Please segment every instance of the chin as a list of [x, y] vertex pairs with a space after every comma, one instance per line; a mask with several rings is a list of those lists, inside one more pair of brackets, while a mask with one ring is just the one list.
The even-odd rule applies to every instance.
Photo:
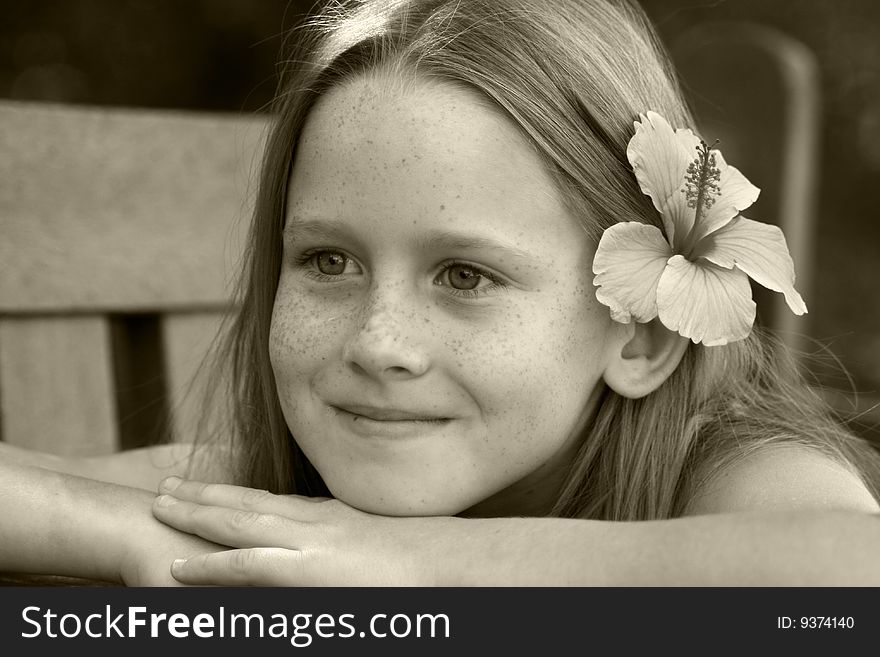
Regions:
[[345, 487], [337, 492], [334, 487], [328, 485], [335, 498], [358, 510], [371, 514], [395, 517], [411, 517], [454, 516], [469, 508], [475, 504], [467, 500], [437, 499], [421, 499], [418, 503], [413, 503], [413, 498], [421, 498], [418, 492], [403, 493], [388, 490], [384, 491], [371, 490], [368, 495], [360, 491], [354, 491]]

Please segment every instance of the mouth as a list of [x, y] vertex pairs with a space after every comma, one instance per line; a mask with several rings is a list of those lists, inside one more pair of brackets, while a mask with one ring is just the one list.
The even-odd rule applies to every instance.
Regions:
[[352, 416], [354, 421], [360, 419], [378, 422], [425, 422], [434, 423], [448, 421], [452, 418], [421, 412], [398, 409], [356, 405], [348, 405], [342, 406], [330, 405], [330, 408], [339, 413], [343, 413]]
[[408, 438], [425, 436], [446, 427], [454, 419], [429, 413], [399, 409], [354, 405], [330, 405], [329, 407], [351, 432], [365, 438]]

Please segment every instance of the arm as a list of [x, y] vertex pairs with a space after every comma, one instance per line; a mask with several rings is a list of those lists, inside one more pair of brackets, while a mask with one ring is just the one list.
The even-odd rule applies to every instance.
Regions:
[[875, 557], [880, 540], [880, 521], [875, 517], [844, 511], [752, 512], [633, 523], [541, 518], [472, 519], [451, 518], [389, 518], [369, 516], [330, 501], [339, 508], [326, 508], [323, 521], [301, 522], [309, 511], [286, 512], [298, 519], [284, 524], [276, 513], [264, 520], [242, 513], [236, 533], [215, 520], [170, 517], [174, 514], [156, 510], [165, 521], [244, 549], [197, 557], [173, 573], [185, 583], [281, 585], [554, 586], [669, 586], [690, 585], [833, 586], [880, 585], [880, 566]]
[[880, 585], [880, 566], [874, 557], [880, 542], [880, 521], [877, 506], [857, 477], [841, 466], [811, 452], [774, 451], [744, 462], [714, 482], [697, 500], [687, 518], [645, 522], [617, 522], [539, 518], [466, 519], [460, 518], [389, 518], [362, 513], [339, 502], [277, 496], [232, 486], [206, 486], [186, 481], [170, 492], [179, 501], [169, 506], [154, 506], [154, 514], [174, 527], [244, 549], [197, 557], [175, 570], [175, 577], [188, 583], [381, 585], [386, 584], [450, 585]]
[[[95, 480], [143, 489], [154, 492], [161, 480], [171, 475], [186, 476], [192, 460], [193, 445], [178, 443], [152, 446], [97, 456], [62, 456], [27, 449], [0, 442], [0, 463], [37, 467]], [[227, 480], [227, 474], [217, 458], [213, 463], [203, 460], [201, 471], [188, 475], [209, 481]]]
[[[470, 569], [459, 583], [493, 585], [713, 586], [880, 586], [880, 569], [873, 554], [880, 543], [880, 525], [877, 518], [843, 511], [799, 511], [795, 512], [752, 512], [700, 516], [671, 520], [629, 523], [571, 520], [523, 519], [517, 529], [514, 521], [485, 542], [491, 546], [493, 559], [483, 558], [477, 568]], [[502, 531], [514, 540], [500, 540]]]
[[149, 511], [155, 495], [145, 491], [92, 480], [0, 459], [0, 494], [4, 502], [0, 514], [0, 570], [24, 573], [56, 574], [139, 585], [146, 584], [169, 585], [174, 583], [168, 573], [170, 562], [177, 557], [218, 549], [215, 545], [193, 536], [183, 534], [157, 522]]

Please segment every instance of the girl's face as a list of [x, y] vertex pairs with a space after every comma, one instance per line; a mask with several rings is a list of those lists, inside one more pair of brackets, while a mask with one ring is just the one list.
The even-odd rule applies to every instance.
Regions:
[[292, 433], [335, 497], [361, 510], [390, 515], [525, 515], [548, 511], [595, 408], [610, 341], [610, 313], [596, 301], [591, 280], [592, 247], [575, 218], [569, 214], [535, 150], [514, 125], [467, 90], [438, 82], [420, 81], [404, 85], [375, 77], [353, 79], [327, 93], [310, 114], [295, 156], [284, 235], [284, 257], [271, 326], [270, 354], [282, 410]]

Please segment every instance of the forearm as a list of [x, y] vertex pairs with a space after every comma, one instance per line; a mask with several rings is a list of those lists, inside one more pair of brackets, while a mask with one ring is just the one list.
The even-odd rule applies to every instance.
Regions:
[[154, 522], [149, 509], [154, 496], [148, 492], [28, 466], [0, 462], [0, 494], [4, 500], [0, 514], [0, 570], [31, 573], [56, 574], [119, 582], [121, 565], [135, 536], [146, 539], [148, 525]]
[[60, 472], [79, 475], [86, 466], [85, 458], [77, 456], [62, 456], [20, 447], [0, 441], [0, 464], [38, 467]]
[[312, 586], [316, 585], [517, 586], [844, 586], [863, 585], [880, 586], [880, 565], [875, 556], [880, 543], [880, 515], [861, 511], [817, 509], [708, 514], [663, 521], [623, 522], [544, 518], [389, 517], [362, 512], [342, 502], [272, 494], [239, 486], [212, 486], [186, 481], [162, 489], [164, 503], [154, 506], [153, 513], [167, 525], [240, 550], [194, 558], [174, 571], [177, 580], [190, 584]]
[[453, 542], [436, 542], [427, 557], [439, 583], [455, 585], [522, 585], [695, 586], [880, 585], [880, 566], [875, 555], [880, 543], [880, 517], [852, 512], [820, 511], [720, 514], [650, 522], [609, 522], [554, 519], [517, 519], [461, 520]]
[[160, 480], [171, 475], [186, 475], [192, 453], [192, 446], [187, 444], [176, 444], [158, 445], [98, 456], [61, 456], [22, 448], [0, 442], [0, 462], [24, 466], [32, 466], [82, 477], [146, 490], [154, 492]]

